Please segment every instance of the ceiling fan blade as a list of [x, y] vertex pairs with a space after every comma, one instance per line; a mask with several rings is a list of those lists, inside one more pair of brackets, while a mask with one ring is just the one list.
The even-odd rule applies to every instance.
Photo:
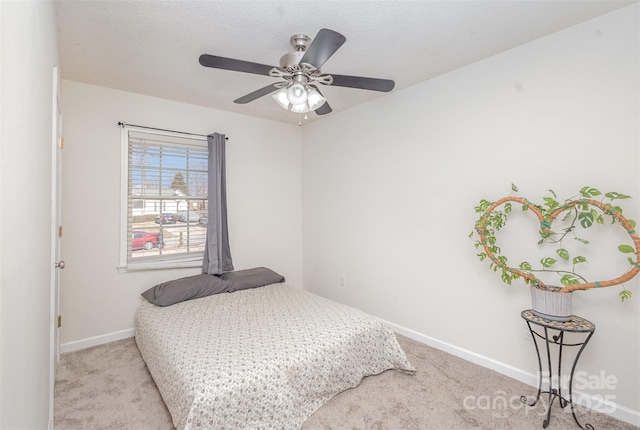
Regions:
[[332, 86], [348, 87], [353, 88], [371, 90], [375, 91], [388, 92], [394, 88], [395, 84], [393, 80], [382, 79], [362, 77], [330, 74], [333, 79]]
[[342, 35], [332, 30], [324, 28], [320, 30], [307, 49], [304, 55], [300, 61], [300, 63], [307, 63], [312, 65], [319, 69], [345, 42], [346, 38]]
[[271, 93], [279, 89], [277, 84], [271, 84], [246, 95], [235, 100], [234, 99], [234, 103], [241, 104], [245, 104], [253, 101], [261, 97]]
[[332, 112], [332, 109], [327, 101], [324, 104], [314, 111], [318, 115], [324, 115]]
[[199, 61], [202, 66], [220, 69], [250, 73], [269, 76], [269, 73], [273, 66], [265, 65], [246, 61], [233, 59], [206, 54], [204, 54], [199, 57]]

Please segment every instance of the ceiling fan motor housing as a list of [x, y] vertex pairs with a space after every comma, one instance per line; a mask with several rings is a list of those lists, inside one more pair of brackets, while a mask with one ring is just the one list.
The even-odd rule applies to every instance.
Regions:
[[300, 70], [299, 64], [305, 53], [311, 41], [310, 37], [304, 34], [294, 34], [290, 39], [290, 43], [294, 51], [288, 53], [282, 56], [280, 60], [280, 67], [292, 73], [299, 72]]
[[286, 54], [281, 57], [280, 62], [280, 67], [286, 70], [290, 71], [298, 66], [300, 61], [304, 55], [304, 51], [294, 51]]

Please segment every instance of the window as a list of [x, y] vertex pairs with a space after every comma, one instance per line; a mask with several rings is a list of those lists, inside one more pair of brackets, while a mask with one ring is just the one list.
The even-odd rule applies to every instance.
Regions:
[[125, 125], [122, 131], [122, 200], [120, 262], [120, 271], [175, 267], [201, 267], [206, 237], [206, 225], [208, 205], [208, 154], [206, 137], [202, 137], [179, 133], [159, 131]]

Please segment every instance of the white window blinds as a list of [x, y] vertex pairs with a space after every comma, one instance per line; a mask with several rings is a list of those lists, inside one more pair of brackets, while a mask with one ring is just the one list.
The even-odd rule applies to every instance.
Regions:
[[206, 237], [206, 219], [208, 208], [208, 158], [206, 138], [171, 132], [151, 131], [126, 125], [123, 129], [123, 150], [126, 156], [123, 192], [122, 237], [120, 265], [124, 270], [189, 266], [201, 265]]

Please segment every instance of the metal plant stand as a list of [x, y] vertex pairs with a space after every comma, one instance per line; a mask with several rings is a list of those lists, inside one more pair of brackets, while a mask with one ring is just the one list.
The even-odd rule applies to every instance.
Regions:
[[[595, 330], [595, 325], [586, 319], [573, 315], [570, 321], [563, 322], [545, 319], [534, 314], [532, 310], [521, 311], [521, 316], [526, 322], [531, 333], [537, 355], [539, 367], [538, 389], [537, 394], [532, 403], [528, 403], [528, 396], [522, 396], [521, 401], [529, 406], [536, 406], [542, 394], [548, 394], [547, 416], [543, 423], [543, 428], [547, 428], [550, 423], [553, 402], [557, 399], [562, 409], [569, 405], [576, 424], [582, 429], [591, 430], [595, 428], [587, 422], [584, 426], [578, 421], [575, 411], [572, 394], [574, 372], [579, 358], [593, 334]], [[580, 347], [574, 359], [569, 376], [568, 387], [568, 397], [564, 397], [562, 393], [562, 356], [564, 347]], [[543, 378], [543, 373], [541, 352], [538, 343], [538, 339], [543, 340], [546, 347], [546, 361], [549, 377]], [[587, 335], [582, 341], [569, 343], [565, 339], [565, 332], [577, 333]], [[555, 376], [552, 363], [551, 345], [558, 345], [557, 370]], [[542, 391], [542, 385], [543, 379], [548, 379], [548, 391]], [[535, 326], [538, 331], [534, 330]]]

